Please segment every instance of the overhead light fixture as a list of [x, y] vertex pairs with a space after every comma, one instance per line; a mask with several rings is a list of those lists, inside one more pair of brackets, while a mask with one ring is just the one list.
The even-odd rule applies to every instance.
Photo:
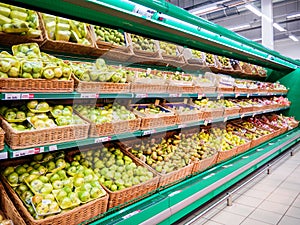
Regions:
[[255, 14], [260, 17], [264, 16], [263, 15], [256, 7], [250, 4], [246, 4], [245, 7], [246, 8]]
[[299, 41], [294, 35], [289, 35], [289, 38], [294, 41], [296, 42]]
[[300, 12], [298, 12], [287, 16], [286, 18], [289, 19], [293, 19], [299, 17], [300, 17]]
[[208, 8], [203, 8], [193, 11], [190, 12], [193, 14], [198, 15], [209, 12], [215, 10], [219, 8], [217, 5], [213, 5], [215, 6], [207, 7]]
[[229, 29], [229, 30], [234, 31], [243, 29], [248, 28], [250, 28], [250, 24], [246, 24], [238, 26], [230, 28]]
[[277, 23], [273, 23], [273, 27], [277, 29], [277, 30], [281, 32], [286, 31], [288, 31], [286, 29], [281, 26]]

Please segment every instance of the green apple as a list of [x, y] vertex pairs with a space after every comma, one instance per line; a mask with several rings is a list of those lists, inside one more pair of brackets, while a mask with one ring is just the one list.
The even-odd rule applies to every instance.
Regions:
[[10, 174], [14, 172], [14, 167], [10, 166], [8, 167], [4, 170], [3, 175], [6, 177]]
[[22, 183], [24, 182], [25, 178], [27, 178], [29, 175], [30, 174], [26, 172], [24, 173], [23, 174], [19, 176], [19, 182]]
[[110, 188], [111, 191], [117, 191], [118, 190], [118, 186], [116, 184], [112, 184]]
[[68, 197], [64, 197], [60, 202], [60, 206], [63, 210], [64, 209], [72, 207], [73, 204], [70, 198]]
[[50, 177], [50, 181], [53, 183], [54, 182], [61, 179], [59, 175], [56, 173], [54, 174]]
[[43, 157], [43, 154], [37, 154], [33, 156], [33, 159], [36, 161], [42, 161]]
[[87, 202], [90, 198], [90, 193], [87, 191], [80, 191], [79, 193], [78, 191], [78, 196], [80, 200], [80, 201], [85, 202]]
[[25, 62], [24, 64], [23, 62], [22, 71], [22, 72], [26, 72], [31, 74], [32, 72], [32, 68], [33, 70], [32, 64], [29, 62]]
[[31, 188], [35, 191], [37, 192], [42, 188], [44, 184], [41, 180], [37, 179], [35, 179], [31, 181], [30, 184]]
[[17, 189], [20, 193], [24, 193], [22, 192], [28, 191], [28, 186], [24, 184], [21, 183], [18, 187]]
[[55, 169], [56, 167], [55, 163], [53, 161], [49, 161], [47, 164], [47, 167], [48, 171], [51, 171]]
[[44, 183], [48, 183], [49, 182], [49, 178], [46, 176], [43, 175], [37, 178], [42, 181]]
[[90, 194], [91, 198], [96, 198], [100, 197], [103, 193], [103, 192], [100, 187], [92, 187], [91, 191], [90, 189]]
[[40, 193], [44, 195], [45, 194], [50, 194], [52, 192], [53, 188], [53, 186], [49, 183], [45, 183], [43, 187], [40, 189]]
[[50, 203], [49, 208], [49, 212], [53, 213], [54, 212], [59, 212], [60, 208], [59, 210], [59, 206], [57, 202], [54, 201]]
[[59, 180], [55, 180], [52, 184], [52, 185], [54, 189], [58, 190], [63, 188], [63, 181]]
[[75, 187], [79, 187], [83, 185], [85, 181], [83, 177], [75, 177], [73, 183]]
[[46, 68], [43, 72], [43, 77], [45, 77], [47, 79], [53, 79], [55, 76], [55, 74], [53, 70], [49, 68], [47, 70]]
[[57, 200], [61, 202], [64, 198], [68, 196], [68, 193], [63, 189], [61, 189], [61, 191], [60, 189], [56, 195], [56, 198], [59, 199]]
[[15, 172], [11, 172], [13, 173], [9, 174], [7, 178], [11, 185], [12, 184], [17, 184], [19, 180], [19, 177], [17, 173]]

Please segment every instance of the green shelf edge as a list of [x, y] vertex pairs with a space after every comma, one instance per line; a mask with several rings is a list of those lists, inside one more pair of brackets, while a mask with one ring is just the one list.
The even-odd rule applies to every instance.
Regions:
[[202, 125], [206, 125], [212, 123], [225, 122], [229, 120], [266, 113], [279, 111], [288, 109], [290, 107], [284, 107], [279, 109], [271, 110], [266, 110], [253, 113], [234, 115], [234, 116], [215, 118], [209, 121], [203, 120], [195, 122], [164, 127], [156, 128], [145, 130], [139, 130], [134, 132], [124, 133], [113, 135], [102, 136], [102, 137], [89, 138], [82, 140], [77, 140], [73, 141], [54, 144], [26, 148], [24, 149], [12, 150], [9, 146], [5, 144], [4, 149], [8, 154], [9, 158], [14, 158], [46, 152], [62, 150], [68, 149], [76, 147], [82, 147], [94, 144], [123, 139], [144, 136], [156, 133], [160, 133], [178, 129], [186, 128], [196, 126]]
[[169, 224], [173, 223], [211, 199], [215, 197], [226, 189], [251, 173], [296, 143], [300, 140], [300, 128], [295, 128], [258, 146], [204, 171], [194, 176], [189, 177], [183, 181], [175, 185], [163, 190], [159, 190], [154, 194], [139, 201], [123, 209], [113, 208], [105, 214], [101, 215], [81, 224], [102, 225], [100, 224], [111, 225], [116, 224], [120, 225], [133, 224], [155, 224]]
[[158, 93], [150, 93], [146, 94], [142, 93], [80, 93], [76, 92], [68, 93], [40, 93], [18, 92], [4, 92], [0, 94], [1, 100], [15, 100], [38, 99], [92, 99], [115, 98], [175, 98], [184, 97], [191, 98], [206, 97], [211, 98], [234, 97], [252, 97], [281, 96], [287, 96], [283, 93], [216, 93]]

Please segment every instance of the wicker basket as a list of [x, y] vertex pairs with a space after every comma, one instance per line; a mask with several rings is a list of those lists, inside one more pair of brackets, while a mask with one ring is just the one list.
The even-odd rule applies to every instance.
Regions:
[[221, 87], [217, 87], [217, 90], [216, 91], [220, 93], [233, 93], [234, 91], [234, 87], [232, 86], [225, 87], [223, 86]]
[[91, 82], [81, 81], [75, 76], [73, 76], [74, 81], [75, 85], [75, 90], [80, 93], [128, 93], [130, 90], [130, 84], [128, 83], [122, 83], [102, 82]]
[[185, 86], [173, 85], [169, 85], [167, 91], [169, 93], [195, 93], [195, 86]]
[[80, 55], [89, 55], [93, 54], [95, 47], [96, 49], [95, 41], [92, 36], [91, 33], [90, 27], [88, 25], [87, 28], [88, 32], [87, 37], [88, 41], [92, 44], [89, 46], [80, 44], [72, 42], [62, 41], [58, 41], [50, 39], [47, 32], [42, 15], [38, 12], [41, 23], [42, 30], [42, 34], [44, 39], [44, 41], [41, 46], [41, 49], [58, 52], [69, 53]]
[[160, 63], [161, 62], [167, 65], [167, 66], [180, 67], [184, 65], [185, 63], [184, 59], [182, 55], [174, 56], [167, 55], [162, 53], [161, 56], [162, 54], [162, 59], [160, 59]]
[[234, 92], [237, 93], [249, 93], [250, 91], [250, 89], [246, 88], [236, 87], [238, 86], [234, 87]]
[[219, 118], [223, 116], [223, 108], [217, 108], [213, 109], [203, 108], [203, 118], [206, 120], [211, 120], [215, 118]]
[[254, 110], [253, 106], [240, 106], [240, 114], [250, 113], [254, 111]]
[[89, 120], [90, 125], [90, 129], [89, 134], [90, 137], [96, 137], [108, 135], [112, 135], [119, 134], [127, 132], [132, 132], [136, 131], [140, 129], [140, 125], [141, 121], [138, 117], [137, 119], [121, 121], [112, 122], [110, 123], [96, 124], [90, 121]]
[[240, 107], [225, 107], [224, 110], [223, 117], [233, 116], [234, 115], [238, 115], [240, 111]]
[[46, 93], [53, 92], [73, 92], [74, 88], [74, 82], [72, 79], [67, 81], [63, 80], [59, 80], [55, 79], [51, 80], [43, 79], [38, 79], [16, 78], [0, 78], [0, 91], [3, 92], [48, 92]]
[[12, 220], [15, 225], [26, 225], [25, 221], [23, 219], [20, 215], [14, 204], [8, 196], [1, 182], [0, 183], [0, 207], [3, 212], [8, 219]]
[[1, 175], [1, 180], [5, 187], [8, 194], [12, 200], [13, 204], [18, 210], [26, 225], [74, 225], [79, 224], [85, 221], [101, 214], [107, 211], [108, 199], [108, 195], [105, 196], [75, 208], [67, 212], [62, 213], [57, 215], [47, 217], [47, 218], [39, 220], [35, 220], [28, 211], [23, 204], [21, 200], [3, 177]]
[[216, 163], [218, 163], [226, 160], [236, 155], [238, 148], [239, 147], [233, 147], [232, 149], [225, 151], [218, 151], [217, 160], [216, 158]]
[[195, 88], [195, 93], [201, 94], [204, 93], [202, 94], [209, 93], [215, 93], [216, 91], [216, 87], [212, 86], [205, 87], [203, 86], [204, 87], [198, 86], [193, 87]]
[[121, 150], [123, 154], [129, 156], [136, 165], [145, 167], [154, 174], [153, 178], [147, 181], [122, 190], [116, 191], [111, 191], [107, 188], [104, 185], [103, 187], [109, 195], [109, 197], [108, 208], [112, 208], [116, 206], [123, 207], [124, 207], [135, 202], [140, 200], [143, 198], [152, 194], [155, 192], [158, 186], [159, 180], [159, 176], [151, 170], [151, 168], [147, 165], [139, 160], [133, 155], [126, 150], [124, 150], [123, 146], [119, 145]]
[[194, 173], [198, 173], [203, 171], [212, 166], [216, 163], [218, 155], [218, 153], [214, 154], [213, 156], [194, 162], [193, 171], [192, 169], [192, 174]]
[[2, 126], [5, 132], [5, 142], [9, 145], [11, 149], [19, 149], [44, 145], [54, 144], [59, 143], [78, 140], [86, 139], [88, 136], [89, 125], [86, 121], [82, 124], [64, 126], [60, 126], [52, 128], [36, 130], [32, 130], [24, 131], [20, 132], [13, 129], [6, 120], [2, 119]]
[[4, 149], [4, 144], [5, 134], [4, 130], [0, 127], [0, 151]]
[[237, 145], [236, 154], [237, 155], [242, 153], [245, 152], [250, 149], [251, 143], [251, 141], [247, 140], [244, 138], [246, 141], [246, 143], [238, 146]]
[[131, 83], [131, 87], [130, 88], [131, 92], [136, 93], [167, 93], [167, 88], [168, 86], [164, 84], [153, 84], [135, 83]]

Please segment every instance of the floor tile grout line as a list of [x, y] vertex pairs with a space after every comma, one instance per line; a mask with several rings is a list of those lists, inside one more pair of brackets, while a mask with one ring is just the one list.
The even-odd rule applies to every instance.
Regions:
[[[300, 194], [298, 194], [294, 199], [290, 205], [280, 219], [277, 224], [277, 225], [281, 222], [279, 221], [283, 221], [281, 220], [286, 216], [288, 216], [286, 214], [288, 211], [292, 206], [295, 201], [295, 199], [297, 199], [298, 198]], [[290, 217], [296, 218], [297, 217], [289, 216]], [[297, 219], [299, 219], [298, 217]]]

